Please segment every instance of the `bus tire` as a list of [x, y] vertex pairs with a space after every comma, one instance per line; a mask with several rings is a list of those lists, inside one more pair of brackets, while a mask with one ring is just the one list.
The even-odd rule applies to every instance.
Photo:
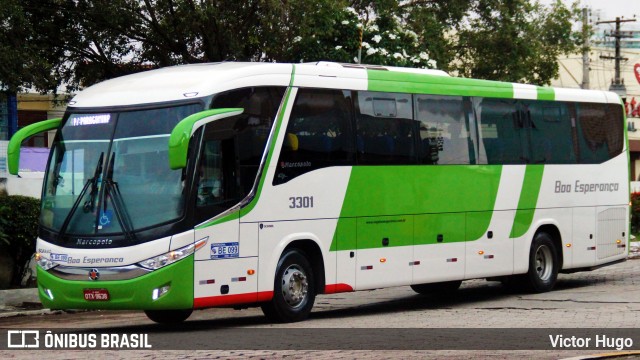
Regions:
[[559, 265], [558, 250], [554, 244], [551, 236], [545, 232], [538, 232], [535, 236], [532, 242], [529, 259], [529, 271], [524, 275], [523, 284], [528, 291], [538, 293], [546, 292], [552, 290], [556, 282], [559, 269]]
[[262, 310], [265, 315], [270, 321], [283, 323], [288, 322], [295, 322], [305, 320], [309, 315], [314, 304], [315, 298], [315, 280], [311, 265], [304, 253], [300, 250], [296, 249], [289, 249], [281, 257], [278, 263], [274, 284], [274, 294], [272, 300], [261, 305]]
[[153, 321], [160, 324], [177, 324], [182, 322], [186, 320], [191, 314], [193, 310], [191, 309], [186, 309], [182, 310], [146, 310], [144, 311], [148, 318]]
[[423, 295], [449, 295], [457, 291], [463, 281], [457, 279], [456, 281], [452, 281], [433, 283], [419, 284], [411, 285], [411, 289], [417, 293]]

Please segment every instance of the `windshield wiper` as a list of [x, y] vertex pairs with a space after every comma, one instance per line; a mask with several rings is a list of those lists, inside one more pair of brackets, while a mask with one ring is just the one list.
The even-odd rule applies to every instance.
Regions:
[[118, 183], [113, 181], [113, 175], [115, 154], [113, 154], [109, 162], [104, 183], [103, 213], [106, 213], [107, 209], [108, 198], [112, 199], [114, 211], [118, 220], [122, 226], [123, 231], [128, 239], [133, 242], [138, 242], [134, 232], [131, 218], [122, 199], [122, 196], [119, 189]]
[[62, 240], [66, 232], [68, 226], [72, 218], [89, 187], [90, 184], [92, 188], [90, 195], [91, 199], [85, 202], [84, 207], [85, 212], [88, 212], [87, 208], [89, 203], [90, 208], [93, 209], [94, 199], [97, 192], [98, 184], [98, 180], [100, 176], [102, 171], [102, 167], [104, 156], [104, 152], [102, 152], [98, 161], [98, 163], [94, 172], [94, 177], [87, 180], [87, 181], [78, 197], [75, 201], [72, 207], [69, 212], [65, 218], [58, 234], [58, 238]]
[[103, 164], [104, 153], [101, 153], [98, 163], [98, 165], [95, 170], [94, 176], [91, 180], [91, 191], [88, 200], [84, 204], [83, 209], [86, 214], [93, 211], [95, 207], [95, 199], [98, 192], [98, 186], [101, 173], [103, 168], [102, 164]]

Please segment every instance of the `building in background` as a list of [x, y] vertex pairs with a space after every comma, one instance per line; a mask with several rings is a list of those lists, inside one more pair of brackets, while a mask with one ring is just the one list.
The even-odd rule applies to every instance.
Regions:
[[22, 195], [40, 197], [40, 192], [42, 185], [42, 180], [48, 157], [49, 149], [56, 131], [54, 131], [34, 136], [26, 141], [26, 146], [21, 149], [20, 169], [22, 178], [18, 178], [8, 174], [7, 165], [7, 151], [8, 141], [13, 134], [22, 127], [41, 121], [53, 118], [62, 117], [66, 107], [63, 102], [58, 100], [52, 95], [46, 95], [29, 93], [10, 96], [0, 92], [0, 188], [4, 188], [10, 195]]

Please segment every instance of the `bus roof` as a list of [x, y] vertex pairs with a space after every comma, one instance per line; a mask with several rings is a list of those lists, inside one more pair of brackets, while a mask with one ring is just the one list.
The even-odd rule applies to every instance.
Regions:
[[316, 87], [359, 90], [440, 94], [441, 95], [476, 96], [567, 101], [583, 101], [607, 103], [620, 103], [620, 99], [615, 93], [600, 91], [555, 88], [491, 81], [450, 77], [446, 72], [439, 70], [420, 69], [354, 64], [343, 64], [331, 62], [321, 62], [298, 64], [293, 64], [254, 62], [224, 62], [200, 64], [182, 65], [141, 72], [105, 81], [89, 87], [78, 93], [70, 102], [69, 106], [82, 108], [128, 106], [177, 101], [207, 96], [232, 89], [253, 86], [285, 86]]

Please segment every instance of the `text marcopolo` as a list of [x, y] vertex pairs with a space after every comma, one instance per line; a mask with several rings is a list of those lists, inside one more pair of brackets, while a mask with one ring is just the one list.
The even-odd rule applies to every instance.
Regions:
[[555, 182], [554, 193], [569, 193], [573, 192], [586, 194], [592, 192], [617, 192], [619, 189], [619, 183], [581, 183], [580, 180], [576, 180], [575, 183], [563, 183], [559, 180]]

